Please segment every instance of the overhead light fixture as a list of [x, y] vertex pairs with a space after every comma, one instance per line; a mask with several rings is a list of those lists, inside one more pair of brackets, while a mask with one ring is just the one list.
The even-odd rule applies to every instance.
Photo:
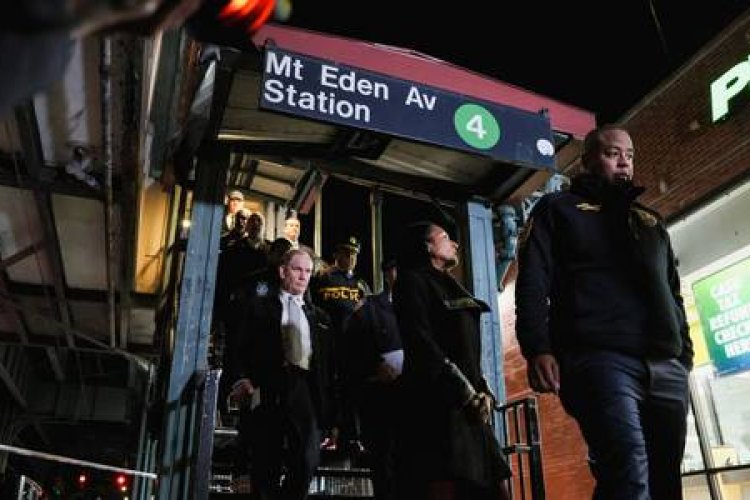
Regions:
[[191, 225], [191, 220], [189, 219], [182, 219], [180, 225], [181, 225], [180, 238], [184, 240], [188, 238], [189, 232]]

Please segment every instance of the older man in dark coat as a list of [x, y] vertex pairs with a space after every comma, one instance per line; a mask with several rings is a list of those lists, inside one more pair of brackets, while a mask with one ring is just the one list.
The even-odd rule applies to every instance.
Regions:
[[481, 373], [480, 360], [481, 349], [479, 320], [481, 313], [489, 311], [489, 307], [462, 287], [448, 272], [458, 263], [457, 252], [458, 246], [441, 226], [426, 222], [411, 225], [402, 241], [403, 250], [399, 256], [399, 277], [394, 286], [394, 303], [404, 350], [404, 361], [402, 377], [403, 403], [399, 409], [402, 425], [399, 447], [399, 498], [413, 500], [449, 499], [454, 500], [495, 500], [508, 496], [503, 480], [510, 476], [510, 471], [503, 457], [490, 425], [494, 399]]
[[249, 301], [241, 335], [241, 355], [243, 361], [232, 395], [253, 408], [253, 424], [250, 435], [253, 452], [259, 459], [253, 461], [251, 477], [261, 500], [301, 500], [306, 499], [310, 481], [319, 463], [320, 419], [324, 411], [328, 369], [326, 365], [329, 343], [325, 313], [306, 303], [304, 297], [311, 276], [313, 264], [311, 256], [303, 250], [292, 250], [284, 255], [280, 268], [281, 290], [277, 293], [254, 297]]

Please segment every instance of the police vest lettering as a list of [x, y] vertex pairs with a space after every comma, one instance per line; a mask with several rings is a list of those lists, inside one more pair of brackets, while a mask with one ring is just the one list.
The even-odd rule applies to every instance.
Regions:
[[356, 303], [360, 298], [361, 290], [356, 288], [341, 286], [335, 287], [324, 287], [320, 288], [319, 293], [323, 301], [332, 300], [349, 300]]

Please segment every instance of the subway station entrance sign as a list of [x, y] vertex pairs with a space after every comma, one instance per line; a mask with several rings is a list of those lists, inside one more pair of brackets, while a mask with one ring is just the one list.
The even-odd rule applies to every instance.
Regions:
[[724, 269], [693, 284], [693, 290], [703, 332], [711, 358], [717, 371], [721, 375], [739, 372], [750, 369], [750, 258]]
[[548, 117], [515, 108], [492, 103], [425, 85], [278, 49], [268, 46], [265, 51], [260, 108], [361, 129], [370, 130], [404, 138], [484, 155], [502, 161], [538, 169], [554, 169], [554, 149], [551, 125]]

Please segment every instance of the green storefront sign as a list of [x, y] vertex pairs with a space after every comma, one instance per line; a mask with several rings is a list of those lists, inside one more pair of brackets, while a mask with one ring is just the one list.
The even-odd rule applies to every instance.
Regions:
[[702, 327], [711, 359], [720, 375], [728, 374], [750, 369], [750, 259], [735, 264], [693, 284], [693, 289]]

